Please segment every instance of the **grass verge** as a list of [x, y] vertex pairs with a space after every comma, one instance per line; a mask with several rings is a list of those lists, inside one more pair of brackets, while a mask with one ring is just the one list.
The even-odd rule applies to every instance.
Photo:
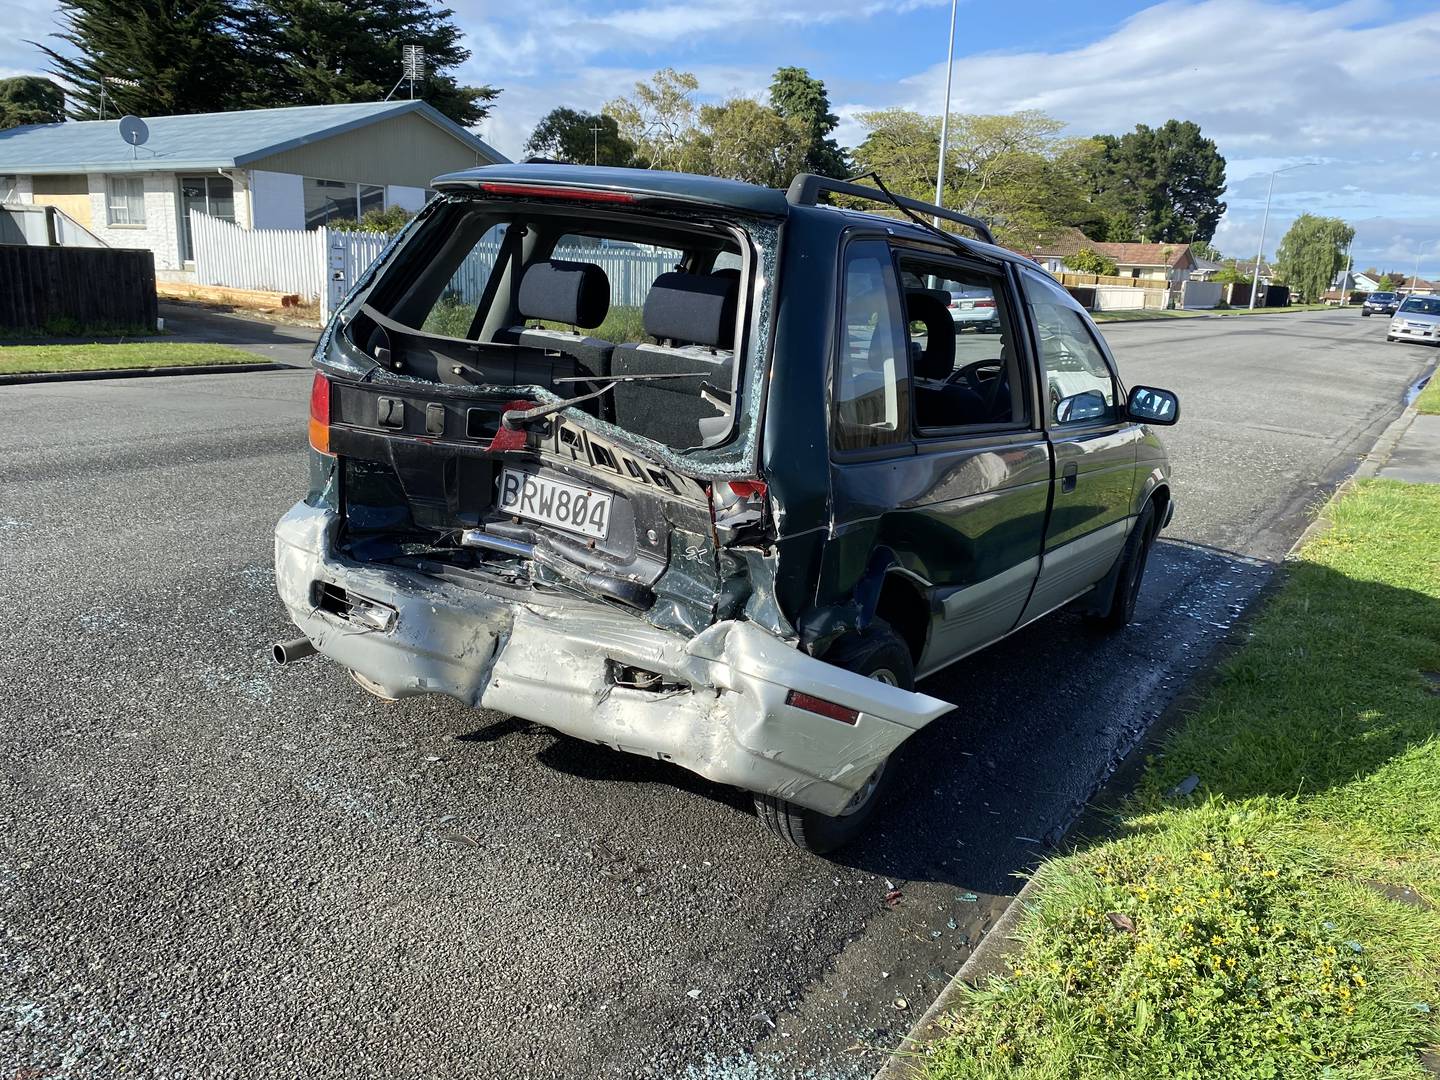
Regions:
[[[1122, 809], [1117, 836], [1042, 866], [1036, 905], [1023, 921], [1006, 973], [967, 995], [925, 1066], [929, 1080], [1077, 1078], [1420, 1078], [1430, 1076], [1421, 1055], [1435, 1038], [1440, 1006], [1440, 633], [1440, 486], [1367, 480], [1330, 508], [1334, 527], [1308, 545], [1257, 619], [1248, 642], [1222, 665], [1213, 684]], [[1186, 798], [1168, 794], [1192, 774], [1201, 785]]]
[[26, 345], [0, 347], [0, 374], [16, 374], [222, 364], [253, 364], [270, 362], [264, 356], [223, 345], [156, 342], [118, 344]]
[[1418, 412], [1430, 415], [1440, 414], [1440, 381], [1433, 374], [1415, 401], [1415, 405]]

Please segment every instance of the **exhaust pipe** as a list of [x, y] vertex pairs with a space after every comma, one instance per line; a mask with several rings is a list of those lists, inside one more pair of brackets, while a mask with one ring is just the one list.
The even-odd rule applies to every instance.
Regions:
[[300, 637], [289, 641], [278, 642], [273, 645], [272, 654], [275, 661], [278, 665], [285, 665], [305, 658], [315, 654], [316, 649], [309, 639], [304, 637]]

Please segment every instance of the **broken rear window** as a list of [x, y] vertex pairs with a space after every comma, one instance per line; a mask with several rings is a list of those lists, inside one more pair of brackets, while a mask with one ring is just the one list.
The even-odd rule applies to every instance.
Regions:
[[745, 461], [753, 442], [753, 401], [769, 316], [768, 296], [752, 299], [754, 281], [773, 281], [775, 228], [769, 223], [713, 215], [539, 207], [454, 195], [436, 202], [361, 287], [343, 312], [344, 336], [389, 376], [511, 392], [547, 404], [580, 397], [569, 413], [692, 460]]

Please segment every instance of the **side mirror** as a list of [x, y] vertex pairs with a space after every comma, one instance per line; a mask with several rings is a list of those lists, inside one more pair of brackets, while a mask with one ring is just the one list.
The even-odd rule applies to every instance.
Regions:
[[1077, 423], [1104, 417], [1109, 409], [1103, 396], [1100, 392], [1092, 390], [1061, 399], [1055, 406], [1055, 419], [1058, 424]]
[[1162, 425], [1173, 425], [1178, 421], [1180, 412], [1178, 396], [1170, 391], [1153, 387], [1135, 386], [1129, 392], [1126, 407], [1127, 417], [1137, 422]]

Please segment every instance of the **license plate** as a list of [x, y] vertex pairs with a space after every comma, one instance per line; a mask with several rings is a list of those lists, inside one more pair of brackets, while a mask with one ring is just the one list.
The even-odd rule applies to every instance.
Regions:
[[500, 477], [499, 510], [511, 515], [547, 524], [599, 540], [605, 539], [608, 533], [612, 495], [518, 470], [504, 469]]

